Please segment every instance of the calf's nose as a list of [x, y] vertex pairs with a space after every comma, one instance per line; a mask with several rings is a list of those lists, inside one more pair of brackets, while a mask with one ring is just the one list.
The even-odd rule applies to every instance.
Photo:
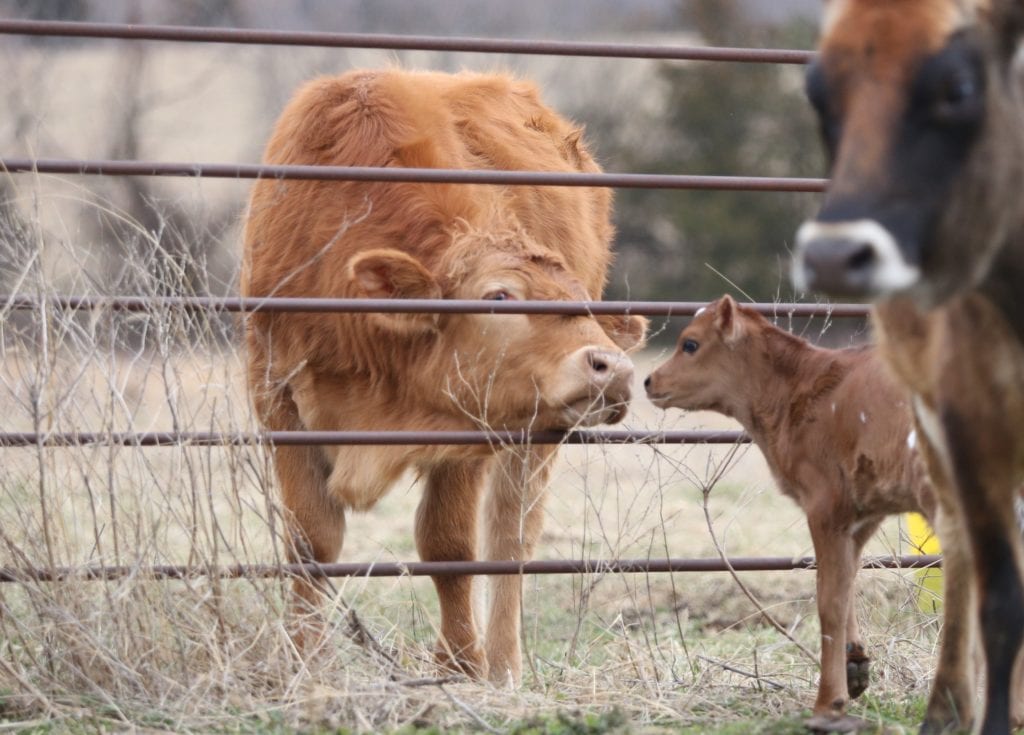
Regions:
[[651, 387], [652, 379], [652, 378], [649, 374], [645, 379], [643, 383], [644, 388], [649, 391]]

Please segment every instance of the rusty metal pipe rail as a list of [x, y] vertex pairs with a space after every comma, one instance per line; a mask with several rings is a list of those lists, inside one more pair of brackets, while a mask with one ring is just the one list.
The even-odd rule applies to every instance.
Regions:
[[98, 445], [143, 447], [192, 446], [244, 446], [272, 444], [278, 446], [330, 446], [490, 445], [497, 446], [541, 444], [718, 444], [751, 443], [750, 437], [739, 431], [691, 430], [656, 431], [622, 429], [618, 430], [552, 431], [337, 431], [195, 432], [0, 432], [0, 447], [58, 447]]
[[[0, 309], [31, 310], [43, 307], [59, 310], [108, 310], [130, 312], [149, 312], [169, 309], [219, 312], [352, 313], [446, 313], [596, 315], [693, 316], [698, 309], [708, 306], [706, 302], [621, 301], [578, 302], [562, 301], [504, 301], [482, 300], [303, 298], [185, 297], [89, 296], [61, 295], [41, 297], [26, 295], [0, 295]], [[863, 318], [869, 314], [869, 306], [849, 303], [825, 304], [763, 302], [745, 305], [767, 316]]]
[[410, 50], [564, 56], [630, 58], [700, 61], [724, 61], [758, 63], [804, 64], [813, 58], [813, 52], [805, 50], [653, 45], [641, 44], [503, 39], [414, 35], [288, 31], [263, 29], [221, 28], [161, 25], [5, 19], [0, 21], [0, 34], [19, 35], [130, 40], [272, 45], [397, 50]]
[[[78, 580], [160, 579], [313, 577], [317, 578], [487, 575], [512, 575], [703, 572], [744, 571], [781, 571], [817, 568], [814, 557], [744, 557], [724, 560], [720, 558], [695, 559], [689, 558], [602, 560], [473, 561], [395, 562], [358, 563], [203, 566], [158, 565], [146, 567], [130, 566], [98, 566], [46, 568], [0, 568], [0, 582], [52, 582]], [[936, 555], [865, 557], [862, 562], [863, 569], [905, 569], [941, 566], [941, 556]]]
[[584, 187], [695, 190], [807, 192], [824, 192], [826, 180], [814, 178], [723, 176], [617, 173], [585, 173], [491, 170], [438, 169], [424, 168], [294, 165], [245, 164], [137, 161], [96, 159], [39, 159], [13, 157], [0, 159], [0, 172], [23, 173], [122, 176], [155, 176], [234, 179], [283, 179], [372, 182], [401, 182]]

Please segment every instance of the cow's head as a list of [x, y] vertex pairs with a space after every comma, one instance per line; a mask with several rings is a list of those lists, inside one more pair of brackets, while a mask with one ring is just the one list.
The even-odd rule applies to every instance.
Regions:
[[725, 296], [697, 312], [693, 319], [680, 333], [675, 352], [644, 381], [648, 397], [655, 405], [666, 409], [672, 407], [688, 410], [715, 410], [738, 418], [737, 409], [748, 401], [744, 393], [753, 384], [762, 350], [757, 339], [767, 322], [757, 313], [740, 306], [729, 296]]
[[831, 162], [831, 180], [822, 210], [798, 232], [793, 268], [795, 286], [840, 296], [873, 297], [905, 292], [927, 306], [940, 302], [958, 290], [975, 286], [986, 274], [1006, 234], [1008, 212], [1016, 211], [1022, 154], [1017, 94], [1010, 69], [1024, 10], [1009, 0], [832, 0], [826, 4], [819, 54], [807, 72], [807, 93], [819, 117], [821, 134]]
[[[418, 362], [399, 367], [411, 395], [438, 410], [497, 428], [562, 428], [622, 420], [631, 394], [633, 366], [625, 351], [642, 345], [647, 321], [639, 317], [603, 317], [534, 315], [444, 314], [397, 315], [373, 314], [369, 325], [377, 340], [396, 340], [413, 349], [401, 351]], [[497, 233], [459, 232], [439, 260], [432, 262], [399, 250], [381, 249], [364, 252], [351, 259], [348, 270], [357, 296], [381, 298], [426, 298], [508, 300], [588, 300], [588, 295], [559, 256], [532, 243], [520, 230]]]

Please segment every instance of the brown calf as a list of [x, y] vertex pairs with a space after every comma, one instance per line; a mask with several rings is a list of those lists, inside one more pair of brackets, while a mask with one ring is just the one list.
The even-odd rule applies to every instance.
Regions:
[[[820, 349], [774, 326], [761, 315], [725, 296], [700, 311], [680, 335], [675, 353], [645, 380], [648, 398], [658, 407], [717, 411], [738, 420], [761, 450], [781, 491], [792, 499], [805, 511], [817, 561], [817, 603], [821, 629], [821, 679], [810, 725], [839, 729], [855, 726], [857, 721], [843, 717], [847, 696], [858, 697], [868, 685], [868, 660], [861, 641], [854, 606], [853, 584], [863, 546], [887, 515], [908, 511], [920, 511], [934, 522], [936, 506], [924, 467], [913, 448], [916, 442], [907, 393], [890, 378], [874, 350], [866, 347], [837, 350]], [[946, 608], [953, 617], [964, 612]]]
[[948, 620], [942, 655], [959, 665], [939, 669], [921, 732], [935, 733], [973, 723], [974, 680], [968, 649], [947, 650], [971, 637], [947, 628], [981, 624], [987, 689], [980, 733], [1000, 735], [1010, 730], [1011, 685], [1024, 637], [1023, 557], [1013, 509], [1015, 488], [1024, 473], [1024, 190], [1024, 108], [1012, 60], [1024, 26], [1024, 4], [1017, 0], [837, 0], [827, 3], [819, 57], [808, 73], [808, 93], [820, 117], [824, 140], [832, 159], [832, 180], [821, 212], [799, 232], [793, 271], [796, 285], [839, 295], [873, 297], [881, 350], [901, 381], [911, 389], [919, 434], [939, 503], [955, 521], [941, 533], [948, 584], [971, 598], [975, 615], [960, 621]]
[[[639, 344], [646, 328], [643, 319], [536, 316], [255, 313], [247, 323], [249, 383], [260, 420], [271, 430], [351, 430], [560, 429], [621, 420], [627, 410], [633, 366], [622, 350]], [[242, 291], [247, 297], [276, 296], [555, 300], [600, 299], [611, 254], [610, 194], [604, 189], [263, 180], [254, 185], [246, 225]], [[365, 70], [312, 81], [300, 89], [279, 118], [264, 157], [266, 163], [598, 172], [576, 129], [542, 104], [532, 85], [500, 75], [421, 73]], [[347, 510], [369, 510], [408, 468], [426, 480], [415, 523], [416, 545], [423, 560], [468, 560], [476, 557], [478, 501], [485, 485], [486, 556], [491, 559], [529, 559], [541, 528], [544, 490], [555, 449], [538, 446], [519, 451], [450, 446], [277, 447], [274, 461], [290, 523], [293, 558], [330, 562], [340, 553]], [[520, 679], [520, 578], [506, 576], [493, 581], [485, 650], [480, 644], [471, 602], [471, 577], [436, 577], [442, 617], [438, 659], [474, 675], [515, 682]], [[297, 598], [314, 603], [318, 590], [299, 581]]]

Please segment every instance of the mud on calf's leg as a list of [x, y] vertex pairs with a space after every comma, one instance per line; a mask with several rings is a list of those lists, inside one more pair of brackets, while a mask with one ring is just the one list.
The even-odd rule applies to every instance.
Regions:
[[[423, 561], [472, 561], [475, 555], [478, 498], [486, 469], [486, 460], [476, 460], [443, 463], [430, 468], [425, 489], [416, 513], [415, 534], [419, 555]], [[437, 660], [442, 667], [463, 672], [475, 678], [486, 677], [487, 661], [479, 642], [472, 602], [472, 576], [434, 576], [433, 580], [440, 602], [441, 632], [436, 651]]]

